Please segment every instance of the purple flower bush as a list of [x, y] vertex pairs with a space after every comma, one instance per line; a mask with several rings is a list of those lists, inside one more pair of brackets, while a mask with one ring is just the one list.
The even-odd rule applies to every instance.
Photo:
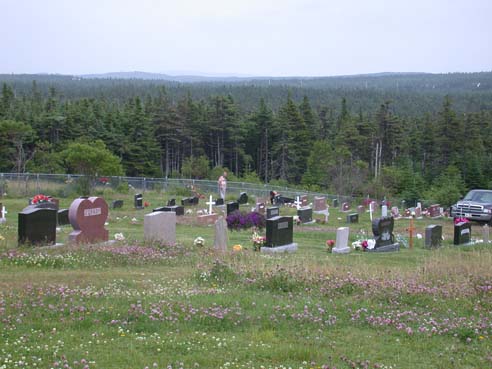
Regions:
[[257, 212], [252, 212], [248, 213], [237, 211], [235, 211], [228, 215], [226, 219], [229, 230], [236, 230], [236, 231], [249, 229], [253, 227], [259, 229], [263, 229], [265, 226], [265, 216]]

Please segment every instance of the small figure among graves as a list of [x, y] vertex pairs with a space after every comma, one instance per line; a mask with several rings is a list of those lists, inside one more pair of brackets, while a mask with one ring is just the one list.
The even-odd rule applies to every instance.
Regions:
[[225, 170], [222, 175], [218, 178], [218, 187], [219, 197], [224, 200], [225, 200], [226, 195], [227, 183], [227, 173]]

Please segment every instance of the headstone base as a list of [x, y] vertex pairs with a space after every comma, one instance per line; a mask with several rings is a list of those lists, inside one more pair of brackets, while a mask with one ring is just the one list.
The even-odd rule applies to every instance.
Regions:
[[291, 244], [274, 247], [263, 247], [260, 249], [261, 253], [269, 254], [282, 253], [291, 253], [296, 252], [298, 248], [298, 244], [296, 243], [291, 243]]
[[332, 253], [335, 254], [345, 254], [350, 253], [351, 250], [350, 247], [346, 247], [344, 248], [338, 248], [340, 249], [334, 248], [332, 249]]
[[198, 224], [201, 225], [214, 225], [218, 218], [218, 214], [205, 214], [207, 215], [202, 215], [197, 217]]
[[381, 246], [367, 251], [372, 252], [387, 252], [398, 251], [400, 250], [400, 246], [399, 243], [394, 243], [396, 244], [385, 245], [387, 246]]

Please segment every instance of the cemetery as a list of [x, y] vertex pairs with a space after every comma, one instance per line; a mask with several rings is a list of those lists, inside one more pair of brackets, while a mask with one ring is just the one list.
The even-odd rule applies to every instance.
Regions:
[[[228, 194], [225, 202], [217, 201], [215, 193], [185, 196], [159, 191], [120, 193], [104, 190], [91, 197], [2, 197], [0, 233], [0, 326], [3, 332], [0, 359], [15, 362], [9, 367], [53, 367], [90, 368], [127, 367], [190, 368], [291, 367], [301, 368], [438, 367], [490, 367], [492, 363], [492, 250], [488, 226], [445, 216], [436, 204], [406, 208], [359, 199], [341, 202], [319, 195], [282, 196], [271, 206], [267, 189], [261, 197], [245, 192]], [[394, 359], [396, 350], [405, 357], [405, 366]]]

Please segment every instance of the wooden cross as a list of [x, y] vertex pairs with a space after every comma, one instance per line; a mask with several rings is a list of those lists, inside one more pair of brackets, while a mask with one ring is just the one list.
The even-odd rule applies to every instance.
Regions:
[[215, 203], [212, 201], [212, 195], [210, 195], [209, 198], [209, 202], [206, 202], [207, 205], [209, 205], [209, 214], [212, 214], [213, 213], [212, 209], [212, 205]]
[[416, 229], [414, 226], [414, 224], [415, 212], [412, 212], [410, 220], [410, 224], [408, 229], [407, 227], [407, 231], [409, 232], [409, 248], [412, 249], [413, 249], [413, 236], [414, 232]]

